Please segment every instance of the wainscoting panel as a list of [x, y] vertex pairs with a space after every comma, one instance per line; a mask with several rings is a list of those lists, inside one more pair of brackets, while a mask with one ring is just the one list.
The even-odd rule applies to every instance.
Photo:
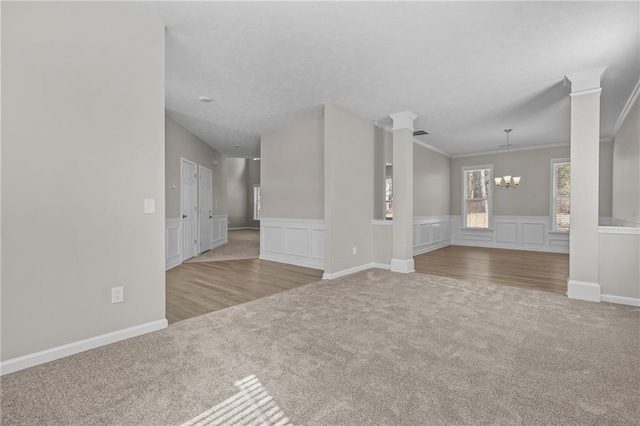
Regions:
[[222, 245], [228, 242], [228, 215], [224, 214], [222, 215], [213, 215], [213, 232], [214, 234], [212, 240], [211, 249]]
[[496, 241], [503, 243], [518, 243], [518, 224], [513, 222], [498, 222], [496, 225]]
[[416, 255], [428, 252], [451, 244], [451, 229], [450, 216], [423, 216], [421, 217], [414, 217], [413, 230], [413, 254]]
[[547, 216], [494, 216], [492, 228], [487, 230], [478, 230], [463, 228], [461, 216], [451, 216], [451, 224], [454, 228], [452, 234], [452, 244], [486, 247], [567, 253], [569, 252], [569, 232], [551, 232], [551, 218]]
[[181, 228], [181, 218], [171, 218], [165, 220], [165, 266], [166, 270], [173, 268], [181, 263], [181, 246], [180, 242]]
[[[181, 218], [169, 218], [165, 220], [165, 266], [166, 270], [170, 269], [182, 263], [181, 240]], [[213, 234], [210, 248], [214, 248], [222, 245], [228, 242], [227, 227], [227, 223], [228, 215], [213, 215]]]
[[260, 259], [268, 260], [308, 267], [319, 269], [324, 269], [324, 220], [276, 218], [263, 218], [261, 220], [261, 238]]

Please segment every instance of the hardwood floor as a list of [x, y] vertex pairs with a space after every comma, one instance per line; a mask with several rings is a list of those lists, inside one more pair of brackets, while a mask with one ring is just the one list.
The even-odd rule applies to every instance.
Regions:
[[184, 263], [166, 272], [166, 315], [169, 323], [193, 317], [243, 303], [320, 280], [322, 276], [322, 271], [314, 269], [255, 259], [193, 263]]
[[518, 287], [542, 290], [563, 294], [567, 292], [567, 279], [569, 275], [569, 254], [499, 249], [458, 246], [450, 246], [413, 257], [416, 272], [489, 283], [501, 284]]

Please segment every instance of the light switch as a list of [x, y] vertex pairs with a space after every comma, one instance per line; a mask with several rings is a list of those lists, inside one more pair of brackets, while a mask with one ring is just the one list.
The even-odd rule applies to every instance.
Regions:
[[147, 214], [154, 214], [155, 212], [155, 199], [144, 199], [144, 213]]

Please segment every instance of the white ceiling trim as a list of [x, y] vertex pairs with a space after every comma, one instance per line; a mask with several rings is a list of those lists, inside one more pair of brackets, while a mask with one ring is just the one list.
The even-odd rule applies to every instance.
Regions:
[[[431, 145], [417, 139], [413, 137], [413, 142], [430, 150], [450, 158], [452, 157], [452, 155]], [[392, 127], [390, 125], [386, 125], [379, 122], [375, 120], [374, 125], [377, 127], [389, 133], [393, 133]]]
[[640, 79], [639, 79], [624, 108], [616, 123], [613, 128], [611, 138], [615, 138], [620, 128], [626, 117], [634, 105], [640, 93]]
[[[550, 144], [530, 146], [520, 147], [516, 147], [510, 146], [509, 151], [510, 152], [525, 151], [551, 148], [571, 146], [569, 142], [565, 142], [567, 143]], [[458, 158], [469, 157], [494, 154], [506, 153], [506, 148], [500, 149], [485, 151], [470, 153], [452, 155], [451, 158]]]

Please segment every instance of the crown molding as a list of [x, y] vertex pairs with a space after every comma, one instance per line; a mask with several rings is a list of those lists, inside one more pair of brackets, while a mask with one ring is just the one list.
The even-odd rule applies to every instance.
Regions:
[[416, 144], [442, 155], [450, 158], [453, 156], [452, 155], [446, 152], [426, 143], [415, 138], [413, 140], [414, 144]]
[[[509, 152], [523, 151], [527, 151], [531, 150], [551, 148], [562, 147], [566, 147], [570, 146], [569, 142], [564, 143], [550, 144], [519, 147], [510, 146]], [[478, 156], [484, 155], [497, 154], [501, 154], [506, 153], [506, 149], [505, 148], [501, 149], [498, 149], [486, 151], [481, 151], [469, 153], [461, 154], [457, 154], [450, 156], [453, 158], [458, 158]]]
[[621, 114], [615, 124], [612, 131], [612, 137], [615, 138], [621, 126], [632, 108], [637, 100], [640, 93], [640, 80], [639, 80], [626, 103], [623, 109]]
[[[453, 156], [449, 153], [417, 139], [413, 138], [414, 143], [419, 145], [432, 151], [450, 158]], [[388, 125], [383, 124], [378, 121], [374, 121], [374, 125], [379, 128], [390, 133], [394, 132], [393, 131], [392, 127]]]

